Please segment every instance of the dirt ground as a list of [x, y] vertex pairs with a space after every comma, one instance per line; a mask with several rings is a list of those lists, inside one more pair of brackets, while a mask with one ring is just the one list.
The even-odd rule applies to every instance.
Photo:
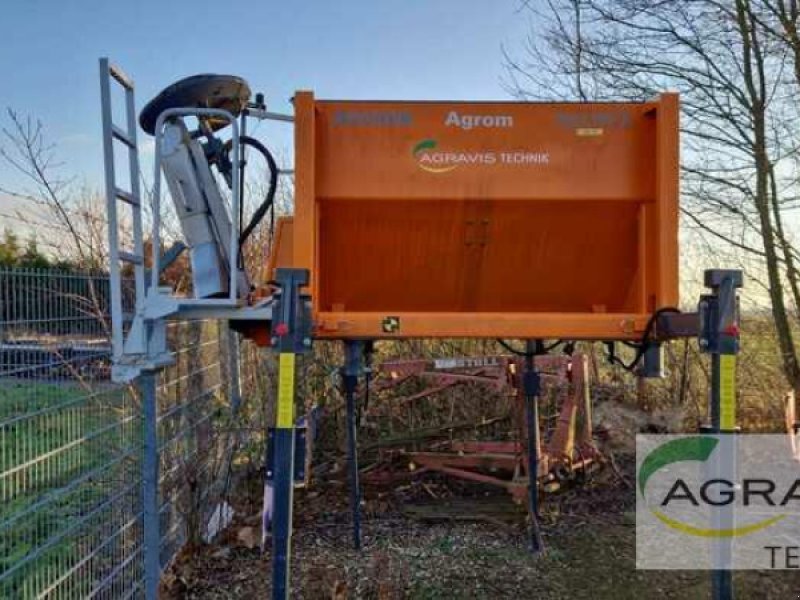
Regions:
[[[298, 493], [296, 500], [293, 569], [293, 597], [307, 599], [405, 598], [422, 599], [481, 598], [593, 599], [598, 600], [654, 598], [709, 599], [709, 573], [635, 571], [634, 492], [609, 466], [580, 485], [545, 496], [543, 510], [544, 554], [535, 557], [528, 553], [524, 510], [514, 506], [509, 497], [484, 488], [431, 479], [388, 490], [366, 489], [362, 552], [353, 551], [344, 484], [338, 479]], [[166, 578], [166, 598], [215, 599], [266, 598], [270, 589], [270, 555], [250, 546], [259, 519], [256, 515], [238, 522], [217, 544], [197, 549], [181, 557]], [[800, 572], [743, 572], [735, 574], [737, 599], [795, 599], [800, 597]]]

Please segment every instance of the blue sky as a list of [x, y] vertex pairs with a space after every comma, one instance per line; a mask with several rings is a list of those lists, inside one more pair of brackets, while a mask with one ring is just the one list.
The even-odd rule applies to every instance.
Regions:
[[[3, 36], [0, 42], [0, 108], [10, 107], [42, 119], [51, 140], [57, 142], [64, 172], [95, 185], [101, 183], [102, 165], [97, 57], [108, 55], [136, 79], [138, 108], [163, 87], [178, 78], [202, 72], [232, 73], [244, 76], [256, 91], [264, 91], [270, 109], [289, 112], [288, 100], [296, 89], [313, 89], [319, 97], [365, 99], [505, 99], [501, 46], [518, 47], [530, 23], [515, 0], [379, 0], [267, 2], [211, 2], [204, 0], [3, 0]], [[287, 125], [265, 126], [258, 134], [271, 136], [272, 145], [285, 152], [291, 138]], [[0, 165], [0, 181], [14, 182], [8, 170]]]

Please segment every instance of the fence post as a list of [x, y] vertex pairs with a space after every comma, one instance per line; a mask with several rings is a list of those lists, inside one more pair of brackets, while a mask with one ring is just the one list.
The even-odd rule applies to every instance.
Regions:
[[159, 476], [159, 463], [157, 417], [157, 375], [155, 371], [146, 371], [141, 374], [139, 381], [143, 414], [144, 439], [142, 484], [143, 500], [145, 595], [147, 600], [157, 600], [160, 575], [160, 527], [158, 490]]
[[228, 322], [225, 322], [227, 352], [228, 358], [228, 384], [229, 388], [231, 415], [237, 415], [241, 401], [241, 373], [240, 340], [239, 335], [231, 328]]

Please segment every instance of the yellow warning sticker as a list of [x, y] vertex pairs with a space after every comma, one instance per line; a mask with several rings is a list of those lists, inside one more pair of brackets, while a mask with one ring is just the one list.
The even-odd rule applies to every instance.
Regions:
[[294, 402], [295, 380], [295, 367], [296, 355], [293, 353], [280, 353], [279, 359], [278, 403], [276, 425], [279, 428], [292, 428], [294, 421]]
[[720, 355], [720, 428], [723, 430], [733, 430], [736, 425], [736, 404], [735, 381], [736, 355]]

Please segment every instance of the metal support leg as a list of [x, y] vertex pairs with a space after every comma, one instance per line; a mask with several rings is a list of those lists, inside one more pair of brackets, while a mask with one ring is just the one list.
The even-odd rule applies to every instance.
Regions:
[[366, 421], [370, 398], [370, 388], [373, 371], [372, 367], [374, 350], [374, 343], [371, 339], [364, 343], [364, 397], [360, 412], [359, 424], [363, 427]]
[[160, 530], [158, 486], [159, 472], [157, 417], [157, 400], [156, 371], [144, 371], [139, 377], [139, 385], [144, 423], [142, 490], [143, 494], [144, 544], [145, 594], [146, 600], [157, 600], [160, 575]]
[[530, 339], [527, 343], [525, 359], [525, 368], [523, 384], [525, 396], [526, 416], [528, 439], [527, 451], [529, 484], [528, 488], [529, 492], [530, 537], [529, 546], [531, 552], [535, 554], [542, 552], [544, 548], [539, 523], [538, 482], [539, 428], [538, 401], [540, 390], [540, 377], [534, 366], [534, 356], [536, 349], [536, 342]]
[[347, 422], [348, 466], [352, 522], [353, 528], [352, 530], [354, 549], [361, 550], [361, 513], [360, 508], [361, 500], [357, 446], [357, 427], [356, 392], [359, 375], [363, 373], [363, 343], [358, 341], [345, 341], [345, 365], [342, 371], [342, 377], [346, 403]]
[[[722, 401], [720, 384], [721, 380], [721, 355], [714, 352], [711, 356], [711, 385], [710, 402], [711, 424], [710, 431], [714, 434], [729, 433], [733, 434], [733, 431], [723, 429], [721, 421], [722, 407]], [[718, 569], [712, 571], [712, 600], [733, 600], [734, 594], [732, 579], [732, 572], [728, 569]], [[728, 565], [732, 559], [732, 541], [728, 538], [715, 540], [714, 550], [717, 562]], [[732, 515], [723, 515], [716, 511], [713, 516], [712, 529], [733, 529]], [[725, 456], [716, 458], [723, 464], [714, 464], [714, 478], [721, 478], [730, 479], [730, 474], [724, 463], [734, 458]], [[721, 451], [729, 450], [721, 445]], [[728, 358], [736, 358], [732, 356]]]
[[308, 352], [311, 346], [310, 325], [307, 312], [304, 307], [306, 299], [299, 290], [308, 284], [308, 271], [300, 269], [278, 269], [276, 275], [279, 292], [272, 322], [272, 348], [279, 352], [279, 371], [278, 392], [274, 436], [274, 514], [272, 528], [273, 533], [272, 582], [274, 600], [285, 600], [290, 596], [290, 579], [294, 464], [296, 357], [298, 353]]
[[273, 544], [273, 599], [283, 600], [289, 597], [289, 584], [292, 526], [294, 455], [294, 407], [295, 357], [294, 353], [280, 353], [278, 413], [274, 435], [275, 460], [274, 483], [274, 518], [272, 526]]
[[[702, 324], [699, 342], [701, 350], [711, 354], [710, 432], [717, 434], [736, 434], [735, 370], [737, 354], [739, 350], [739, 321], [737, 291], [743, 284], [741, 271], [710, 270], [705, 272], [705, 284], [712, 289], [712, 293], [701, 298], [699, 309]], [[712, 570], [712, 599], [717, 600], [732, 600], [734, 596], [731, 569]], [[727, 538], [718, 542], [714, 549], [718, 564], [730, 564], [732, 551], [731, 540]], [[729, 528], [733, 526], [733, 514], [715, 513], [715, 528]], [[731, 447], [724, 461], [717, 468], [730, 470], [730, 462], [734, 460], [735, 450]]]
[[[735, 405], [735, 397], [723, 398], [722, 384], [723, 370], [729, 370], [733, 366], [728, 362], [735, 359], [735, 355], [723, 355], [716, 353], [711, 353], [711, 388], [710, 399], [711, 433], [718, 434], [728, 433], [733, 435], [735, 424], [729, 423], [730, 428], [723, 426], [723, 413], [732, 410]], [[733, 600], [734, 594], [732, 579], [732, 572], [728, 569], [712, 570], [712, 599], [717, 600]], [[717, 554], [717, 560], [722, 563], [730, 563], [732, 559], [732, 544], [730, 539], [727, 538], [715, 541], [716, 546], [714, 550]], [[715, 511], [712, 525], [714, 529], [733, 529], [732, 515], [722, 515]], [[730, 479], [731, 473], [726, 473], [729, 469], [719, 463], [715, 468], [715, 478], [723, 478]], [[723, 463], [733, 459], [733, 456], [719, 458]], [[730, 395], [734, 394], [731, 388]]]

